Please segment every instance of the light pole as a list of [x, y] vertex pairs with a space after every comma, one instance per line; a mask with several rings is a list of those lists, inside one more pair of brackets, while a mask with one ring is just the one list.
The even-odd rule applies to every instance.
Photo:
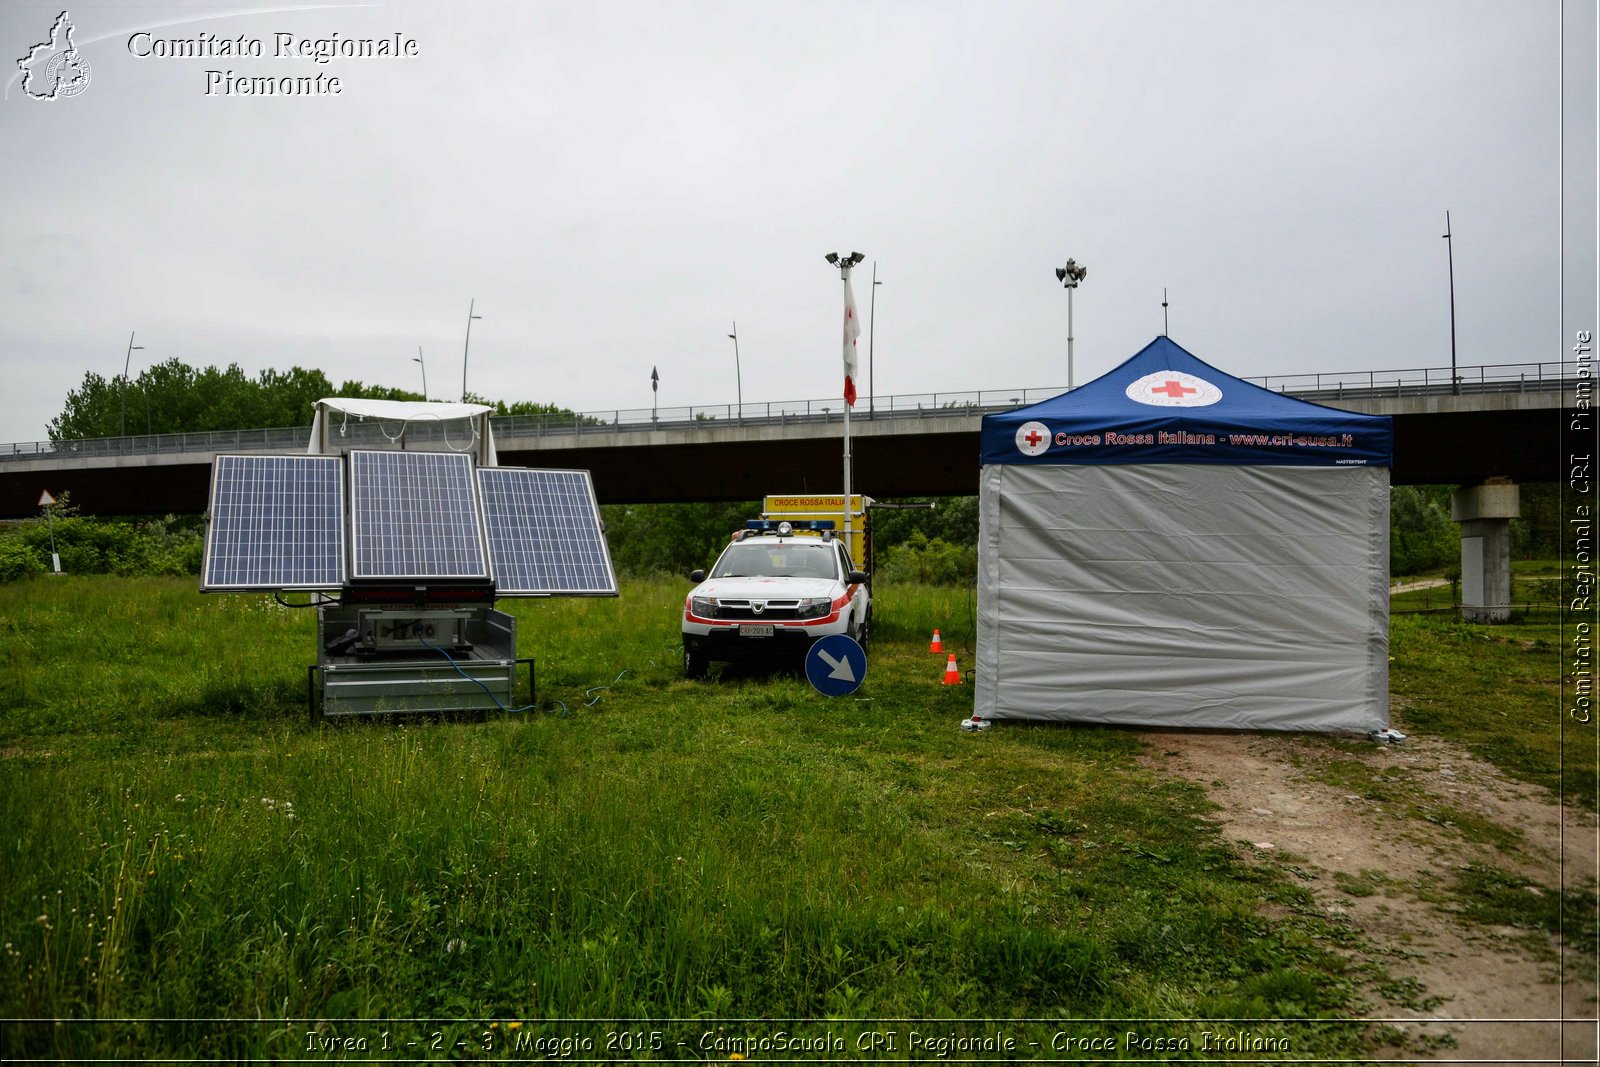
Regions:
[[1163, 300], [1161, 305], [1163, 309], [1163, 336], [1169, 336], [1168, 307], [1168, 297], [1167, 290], [1164, 286], [1163, 293]]
[[1460, 389], [1457, 368], [1455, 306], [1453, 276], [1453, 242], [1449, 211], [1447, 210], [1447, 220], [1446, 233], [1442, 236], [1447, 242], [1447, 256], [1449, 275], [1450, 317], [1451, 339], [1451, 389], [1453, 395], [1460, 395]]
[[425, 363], [423, 359], [422, 347], [419, 344], [419, 355], [412, 360], [418, 362], [421, 368], [423, 387], [423, 398], [425, 402], [428, 398], [428, 391], [426, 383], [426, 374]]
[[738, 413], [736, 417], [738, 424], [742, 425], [742, 372], [740, 366], [736, 320], [733, 324], [733, 332], [728, 335], [734, 342], [736, 365], [736, 385], [738, 404]]
[[463, 354], [463, 381], [461, 402], [465, 403], [467, 398], [467, 375], [468, 353], [470, 342], [471, 321], [482, 318], [474, 314], [475, 304], [474, 297], [469, 305], [469, 315], [467, 320]]
[[137, 346], [133, 344], [134, 334], [131, 330], [128, 348], [125, 358], [125, 366], [121, 384], [121, 410], [119, 436], [126, 436], [126, 388], [129, 370], [131, 363], [131, 351], [136, 350], [143, 350], [143, 346]]
[[854, 397], [853, 382], [855, 371], [855, 342], [859, 332], [859, 324], [856, 316], [850, 284], [850, 271], [864, 259], [864, 253], [853, 252], [847, 256], [831, 253], [826, 254], [825, 260], [840, 269], [843, 282], [845, 304], [843, 350], [847, 387], [844, 410], [843, 449], [843, 492], [844, 536], [847, 549], [854, 553], [852, 542], [852, 495], [851, 472], [850, 417]]
[[1086, 267], [1077, 264], [1074, 259], [1069, 258], [1064, 266], [1055, 270], [1056, 277], [1062, 282], [1068, 293], [1069, 307], [1068, 338], [1068, 389], [1071, 390], [1074, 386], [1073, 349], [1073, 293], [1087, 273]]
[[882, 284], [876, 277], [876, 261], [874, 261], [871, 298], [869, 302], [869, 418], [875, 417], [875, 395], [874, 350], [875, 318], [875, 304], [876, 288]]

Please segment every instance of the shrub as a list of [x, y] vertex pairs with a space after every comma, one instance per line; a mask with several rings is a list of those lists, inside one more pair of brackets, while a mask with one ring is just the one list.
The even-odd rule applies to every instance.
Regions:
[[953, 545], [937, 537], [930, 540], [920, 531], [913, 531], [903, 543], [893, 546], [881, 554], [877, 575], [891, 582], [954, 585], [967, 584], [975, 580], [977, 567], [977, 549], [972, 546]]

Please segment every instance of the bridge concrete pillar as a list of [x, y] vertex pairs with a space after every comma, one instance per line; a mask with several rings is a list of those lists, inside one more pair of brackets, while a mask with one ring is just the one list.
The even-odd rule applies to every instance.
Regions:
[[1460, 489], [1451, 496], [1451, 518], [1461, 526], [1461, 614], [1464, 621], [1492, 623], [1509, 621], [1511, 600], [1511, 551], [1510, 520], [1520, 515], [1519, 487], [1508, 479], [1493, 478], [1483, 484]]

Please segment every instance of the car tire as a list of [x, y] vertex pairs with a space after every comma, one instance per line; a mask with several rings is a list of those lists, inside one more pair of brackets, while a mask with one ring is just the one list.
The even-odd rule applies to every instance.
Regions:
[[865, 618], [854, 630], [851, 635], [861, 647], [863, 651], [867, 650], [870, 638], [871, 624], [871, 609], [869, 608]]
[[683, 659], [685, 678], [692, 680], [701, 680], [707, 676], [709, 668], [709, 660], [705, 653], [697, 651], [685, 646]]

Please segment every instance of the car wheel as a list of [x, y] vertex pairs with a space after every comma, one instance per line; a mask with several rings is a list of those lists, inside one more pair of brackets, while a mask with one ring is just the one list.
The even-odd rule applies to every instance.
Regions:
[[686, 678], [692, 680], [704, 679], [707, 675], [709, 667], [709, 659], [703, 652], [697, 651], [685, 646], [684, 651], [684, 673]]
[[870, 607], [866, 616], [856, 628], [852, 636], [865, 652], [869, 643], [871, 627], [871, 612]]

